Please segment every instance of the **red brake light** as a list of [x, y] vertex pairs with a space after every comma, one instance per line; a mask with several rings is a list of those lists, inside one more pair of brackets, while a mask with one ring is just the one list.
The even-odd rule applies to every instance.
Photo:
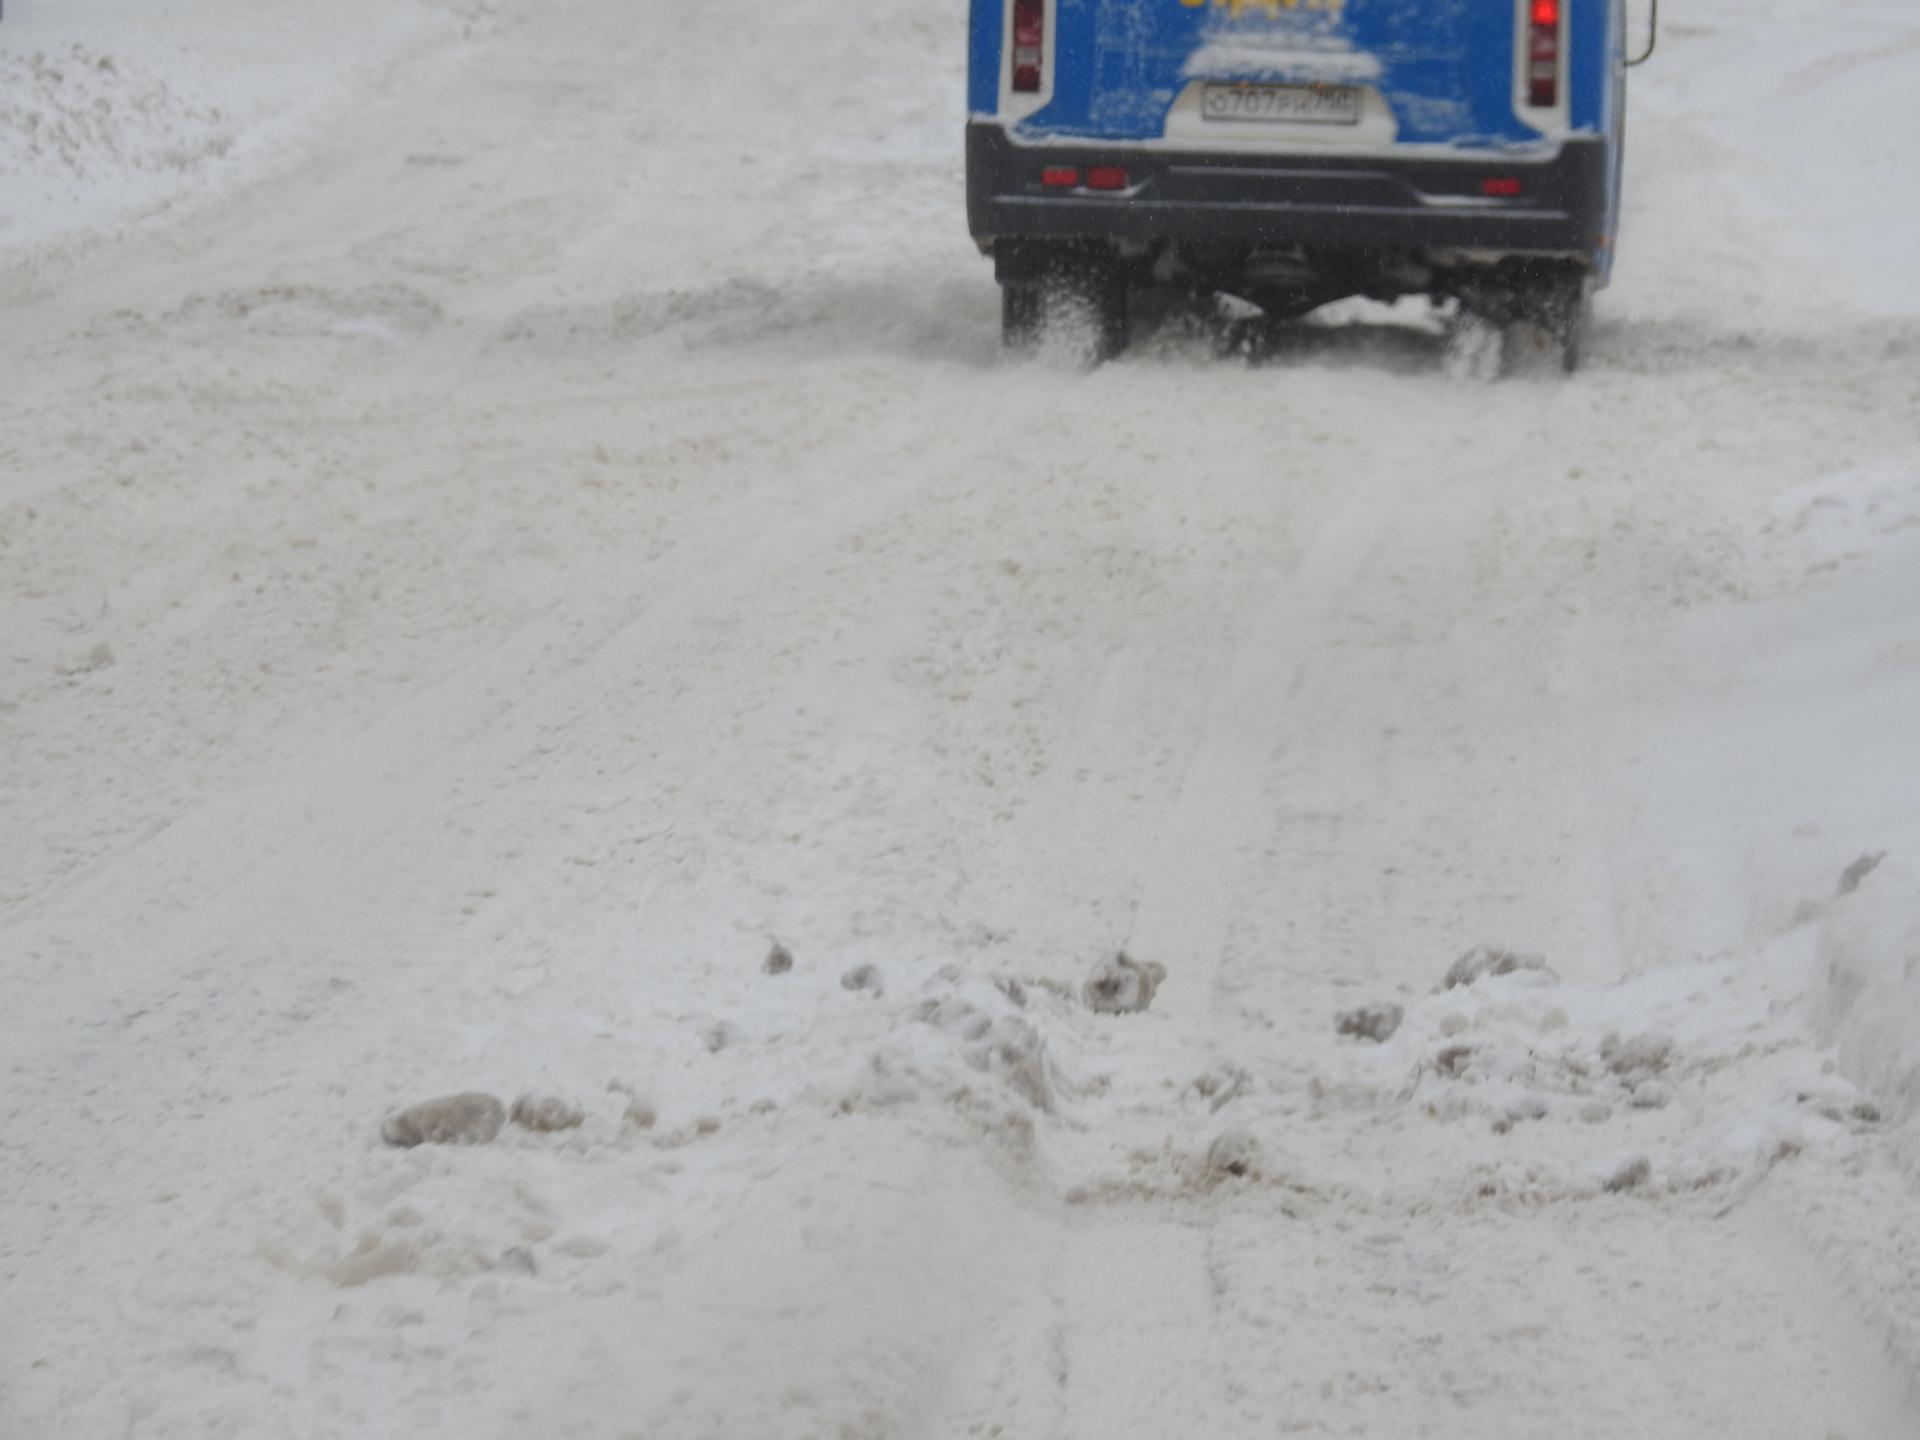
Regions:
[[1520, 196], [1524, 189], [1522, 181], [1516, 177], [1487, 177], [1481, 181], [1481, 191], [1483, 195], [1492, 198], [1514, 198]]
[[1560, 22], [1561, 0], [1530, 0], [1526, 69], [1528, 102], [1533, 107], [1554, 108], [1559, 100], [1560, 50]]
[[1014, 0], [1012, 20], [1012, 87], [1015, 92], [1036, 93], [1041, 90], [1041, 78], [1044, 61], [1045, 26], [1045, 0]]
[[1042, 172], [1042, 184], [1050, 188], [1073, 188], [1079, 185], [1079, 171], [1072, 167], [1045, 167]]
[[1093, 166], [1086, 171], [1086, 184], [1089, 189], [1108, 191], [1119, 191], [1127, 188], [1127, 172], [1122, 166]]

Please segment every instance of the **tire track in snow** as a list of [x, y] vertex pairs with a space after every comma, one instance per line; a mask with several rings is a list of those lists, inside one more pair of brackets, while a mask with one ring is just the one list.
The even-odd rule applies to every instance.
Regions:
[[[1373, 487], [1346, 496], [1299, 563], [1264, 598], [1232, 652], [1232, 660], [1214, 695], [1178, 798], [1162, 824], [1145, 862], [1127, 948], [1143, 958], [1170, 957], [1184, 974], [1209, 974], [1205, 1003], [1217, 1014], [1221, 1006], [1226, 944], [1251, 852], [1271, 824], [1265, 787], [1320, 629], [1345, 599], [1369, 556], [1383, 543]], [[1162, 992], [1169, 1007], [1191, 1008], [1194, 989], [1178, 982]]]
[[[1434, 983], [1460, 918], [1546, 924], [1554, 955], [1597, 982], [1621, 974], [1616, 906], [1590, 763], [1593, 647], [1555, 559], [1502, 548], [1506, 519], [1545, 430], [1493, 452], [1464, 446], [1414, 502], [1367, 521], [1367, 506], [1339, 511], [1246, 628], [1209, 699], [1183, 782], [1146, 852], [1131, 948], [1174, 969], [1150, 1016], [1116, 1023], [1107, 1057], [1115, 1066], [1166, 1061], [1169, 1028], [1231, 1060], [1247, 1046], [1275, 1056], [1247, 1012], [1274, 1014], [1283, 1052], [1334, 1059], [1326, 974], [1295, 996], [1285, 986], [1351, 951], [1366, 984]], [[1900, 1434], [1883, 1367], [1851, 1360], [1844, 1330], [1794, 1327], [1757, 1349], [1712, 1321], [1729, 1289], [1757, 1313], [1794, 1303], [1796, 1292], [1750, 1239], [1668, 1202], [1613, 1200], [1528, 1212], [1405, 1192], [1346, 1219], [1334, 1209], [1300, 1221], [1254, 1190], [1244, 1195], [1139, 1195], [1037, 1216], [1011, 1243], [1029, 1248], [1043, 1279], [959, 1367], [931, 1437], [982, 1424], [1063, 1439], [1162, 1434], [1182, 1416], [1230, 1416], [1254, 1432], [1531, 1438], [1547, 1423], [1568, 1437], [1701, 1435], [1792, 1437], [1835, 1415], [1877, 1440]], [[1435, 765], [1453, 717], [1433, 704], [1375, 716], [1354, 705], [1374, 682], [1395, 697], [1396, 664], [1485, 689], [1459, 716], [1529, 716], [1540, 744], [1520, 772], [1470, 748]], [[1254, 857], [1274, 851], [1322, 946], [1293, 965], [1258, 938]], [[1413, 913], [1398, 918], [1380, 867], [1428, 829], [1462, 849], [1460, 867], [1403, 884]], [[1312, 1179], [1368, 1188], [1369, 1137], [1335, 1095], [1326, 1114], [1290, 1113], [1316, 1131], [1319, 1152], [1346, 1144], [1350, 1162]], [[1649, 1402], [1603, 1389], [1567, 1415], [1589, 1346], [1642, 1356]], [[1501, 613], [1543, 617], [1486, 675], [1470, 663], [1481, 634], [1452, 635]], [[1637, 1265], [1663, 1249], [1681, 1294], [1653, 1298]], [[1404, 720], [1384, 738], [1342, 730], [1341, 719]], [[1077, 1106], [1077, 1120], [1097, 1130], [1111, 1107], [1099, 1099]], [[1500, 893], [1533, 867], [1539, 893]], [[1325, 780], [1288, 789], [1318, 763], [1331, 764]], [[1346, 607], [1362, 576], [1378, 576], [1354, 610]], [[1433, 608], [1436, 594], [1465, 602], [1461, 613]], [[1434, 901], [1459, 888], [1459, 915]], [[1478, 836], [1475, 805], [1449, 802], [1492, 802]]]
[[[1206, 1210], [1174, 1200], [1075, 1210], [1033, 1220], [1034, 1232], [1009, 1242], [1030, 1245], [1042, 1265], [1044, 1308], [1020, 1302], [985, 1347], [962, 1362], [939, 1420], [919, 1431], [930, 1440], [973, 1423], [1065, 1440], [1162, 1435], [1174, 1417], [1230, 1414], [1243, 1406], [1233, 1371], [1238, 1359], [1220, 1307], [1235, 1279], [1224, 1267]], [[1228, 1011], [1231, 987], [1223, 962], [1250, 855], [1272, 823], [1265, 783], [1319, 635], [1385, 539], [1377, 509], [1383, 486], [1377, 481], [1342, 490], [1292, 563], [1276, 562], [1254, 593], [1249, 614], [1197, 706], [1182, 780], [1132, 860], [1136, 888], [1124, 948], [1171, 965], [1153, 1015], [1188, 1030], [1238, 1022]], [[1069, 853], [1107, 831], [1115, 818], [1104, 805], [1068, 811], [1050, 847]], [[1112, 694], [1118, 670], [1107, 664], [1092, 712], [1141, 710], [1160, 696]], [[1156, 1063], [1116, 1035], [1110, 1061], [1121, 1066]], [[1405, 466], [1384, 461], [1367, 469], [1372, 476], [1405, 473]], [[1091, 741], [1090, 716], [1084, 716], [1076, 745]]]
[[[1211, 1047], [1230, 1057], [1241, 1025], [1227, 944], [1257, 848], [1274, 824], [1267, 784], [1322, 634], [1388, 536], [1381, 519], [1382, 486], [1376, 481], [1345, 492], [1305, 553], [1263, 594], [1214, 689], [1179, 794], [1160, 825], [1140, 871], [1141, 883], [1126, 949], [1170, 965], [1170, 979], [1155, 1002], [1172, 1023], [1212, 1030]], [[1237, 1333], [1223, 1308], [1239, 1279], [1210, 1218], [1182, 1216], [1174, 1212], [1070, 1224], [1061, 1322], [1080, 1343], [1059, 1440], [1153, 1434], [1179, 1415], [1239, 1414], [1244, 1423], [1259, 1425], [1264, 1417], [1246, 1410], [1244, 1333]], [[1405, 466], [1382, 461], [1367, 467], [1370, 476], [1407, 473]]]

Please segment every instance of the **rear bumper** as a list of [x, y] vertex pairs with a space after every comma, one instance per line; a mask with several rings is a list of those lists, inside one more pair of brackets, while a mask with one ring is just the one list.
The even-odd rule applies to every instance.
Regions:
[[[998, 123], [970, 122], [967, 134], [968, 213], [971, 233], [983, 243], [1001, 238], [1179, 240], [1351, 250], [1417, 252], [1450, 249], [1593, 259], [1606, 247], [1607, 185], [1605, 144], [1598, 137], [1575, 137], [1537, 158], [1490, 152], [1462, 159], [1189, 151], [1090, 143], [1016, 144]], [[1041, 172], [1050, 167], [1124, 166], [1128, 187], [1119, 193], [1045, 187]], [[1480, 182], [1492, 175], [1519, 179], [1521, 195], [1496, 201], [1483, 196]]]

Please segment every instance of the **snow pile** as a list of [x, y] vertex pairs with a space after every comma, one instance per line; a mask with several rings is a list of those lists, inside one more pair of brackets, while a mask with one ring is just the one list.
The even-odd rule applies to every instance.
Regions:
[[1892, 854], [1868, 852], [1843, 871], [1836, 895], [1813, 923], [1812, 1009], [1815, 1027], [1833, 1047], [1824, 1073], [1808, 1092], [1816, 1113], [1854, 1123], [1883, 1121], [1887, 1143], [1880, 1149], [1863, 1147], [1846, 1157], [1844, 1179], [1819, 1171], [1782, 1172], [1782, 1193], [1825, 1263], [1843, 1282], [1855, 1307], [1883, 1329], [1890, 1351], [1910, 1361], [1920, 1347], [1920, 1212], [1914, 1203], [1920, 1182], [1920, 868], [1910, 850]]
[[346, 106], [369, 75], [437, 28], [442, 50], [477, 18], [462, 0], [347, 0], [323, 7], [233, 7], [221, 0], [181, 0], [161, 8], [118, 0], [11, 5], [0, 28], [0, 245], [27, 245], [114, 224], [193, 195], [214, 193], [287, 158], [298, 144]]
[[[1732, 1205], [1779, 1160], [1846, 1139], [1878, 1124], [1879, 1109], [1847, 1081], [1824, 1073], [1817, 1055], [1798, 1037], [1790, 1006], [1769, 1006], [1782, 981], [1766, 967], [1743, 961], [1669, 968], [1611, 987], [1564, 984], [1548, 969], [1522, 970], [1443, 992], [1414, 1010], [1403, 1039], [1385, 1048], [1383, 1061], [1414, 1066], [1407, 1097], [1428, 1120], [1480, 1129], [1502, 1143], [1454, 1139], [1445, 1147], [1467, 1160], [1466, 1180], [1477, 1193], [1541, 1202], [1635, 1189], [1683, 1199], [1697, 1196], [1716, 1207]], [[1756, 1025], [1754, 1015], [1778, 1008], [1785, 1018]], [[1446, 1168], [1437, 1153], [1426, 1162], [1430, 1174]]]
[[1068, 1009], [1059, 996], [1005, 977], [988, 980], [970, 976], [959, 966], [940, 968], [915, 1001], [893, 1013], [883, 1039], [846, 1076], [824, 1088], [809, 1088], [808, 1097], [834, 1111], [885, 1110], [931, 1101], [977, 1121], [983, 1134], [1014, 1138], [1024, 1149], [1032, 1134], [1033, 1116], [1054, 1113], [1060, 1098], [1076, 1088], [1056, 1060], [1054, 1035]]
[[1820, 925], [1817, 951], [1819, 967], [1818, 1013], [1826, 1035], [1835, 1044], [1844, 1072], [1885, 1104], [1892, 1120], [1907, 1127], [1920, 1117], [1920, 868], [1911, 857], [1885, 859], [1848, 872], [1851, 892], [1840, 898]]
[[0, 170], [51, 182], [124, 183], [142, 174], [191, 172], [228, 154], [234, 139], [233, 126], [217, 106], [175, 93], [161, 74], [75, 43], [59, 52], [0, 56]]

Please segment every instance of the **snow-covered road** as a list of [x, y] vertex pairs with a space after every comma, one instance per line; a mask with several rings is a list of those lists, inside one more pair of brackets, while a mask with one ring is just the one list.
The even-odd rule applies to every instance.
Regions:
[[[332, 26], [263, 30], [240, 0], [74, 0], [60, 15], [10, 5], [0, 36], [1, 157], [11, 162], [0, 277], [0, 1437], [1086, 1437], [1338, 1435], [1394, 1440], [1911, 1440], [1920, 1421], [1920, 685], [1920, 262], [1910, 245], [1920, 167], [1896, 136], [1920, 30], [1895, 0], [1864, 0], [1855, 31], [1792, 4], [1697, 0], [1635, 82], [1628, 238], [1581, 376], [1475, 386], [1447, 378], [1432, 328], [1374, 315], [1302, 329], [1254, 365], [1174, 322], [1098, 373], [998, 359], [996, 296], [960, 214], [961, 6], [793, 4], [343, 0]], [[577, 1103], [585, 1123], [468, 1148], [383, 1146], [381, 1116], [412, 1100], [468, 1089]], [[1093, 1014], [1080, 983], [1120, 949], [1167, 969], [1145, 1014]], [[1478, 945], [1540, 961], [1443, 989], [1450, 965]], [[1335, 1033], [1341, 1011], [1392, 1004], [1405, 1020], [1381, 1045]], [[314, 91], [274, 108], [291, 44], [314, 47]]]

